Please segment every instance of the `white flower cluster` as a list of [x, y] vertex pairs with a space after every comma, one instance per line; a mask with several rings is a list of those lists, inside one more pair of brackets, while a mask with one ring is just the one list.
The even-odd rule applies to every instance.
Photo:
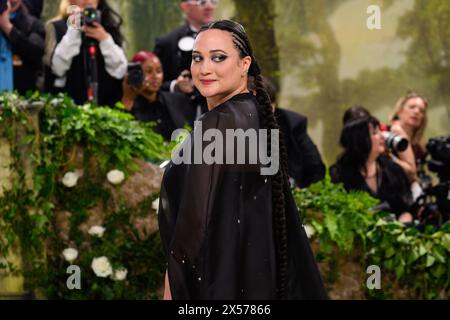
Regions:
[[91, 265], [92, 270], [93, 270], [97, 277], [105, 278], [110, 277], [114, 280], [117, 281], [122, 281], [126, 279], [128, 271], [126, 268], [121, 268], [114, 270], [113, 269], [107, 257], [103, 256], [103, 257], [94, 258]]
[[[112, 266], [107, 257], [103, 256], [101, 257], [97, 257], [92, 260], [91, 267], [97, 277], [104, 278], [111, 277], [112, 280], [117, 281], [123, 281], [126, 279], [128, 271], [126, 268], [120, 268], [113, 270]], [[62, 253], [66, 261], [72, 264], [78, 256], [78, 251], [73, 248], [66, 248]], [[88, 233], [92, 236], [102, 238], [106, 229], [102, 226], [93, 226], [89, 229]]]

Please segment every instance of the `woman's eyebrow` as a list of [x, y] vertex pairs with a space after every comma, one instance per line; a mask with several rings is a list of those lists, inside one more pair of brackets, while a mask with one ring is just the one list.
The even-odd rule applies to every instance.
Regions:
[[214, 49], [216, 50], [210, 50], [210, 53], [215, 53], [220, 52], [226, 54], [226, 52], [222, 50], [218, 49]]
[[[218, 49], [216, 49], [208, 51], [211, 53], [215, 53], [220, 52], [226, 54], [226, 52], [222, 50]], [[192, 53], [198, 54], [202, 54], [199, 52], [194, 50]]]

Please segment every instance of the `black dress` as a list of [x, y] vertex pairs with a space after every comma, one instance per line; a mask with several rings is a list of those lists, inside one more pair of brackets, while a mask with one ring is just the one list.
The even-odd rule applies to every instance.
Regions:
[[374, 192], [367, 184], [363, 176], [355, 166], [351, 164], [347, 164], [345, 160], [341, 159], [334, 165], [330, 169], [331, 180], [335, 183], [343, 183], [346, 190], [363, 191], [369, 193], [371, 196], [389, 204], [390, 211], [398, 216], [405, 212], [411, 212], [412, 206], [412, 196], [409, 181], [401, 167], [385, 156], [380, 156], [377, 161], [378, 165], [381, 170], [378, 180], [378, 191]]
[[[165, 172], [162, 185], [159, 218], [161, 237], [167, 255], [169, 280], [173, 299], [276, 299], [276, 268], [271, 195], [272, 189], [271, 178], [260, 174], [260, 165], [198, 164], [184, 164], [176, 165], [172, 162]], [[299, 213], [289, 190], [285, 190], [286, 202], [288, 253], [288, 287], [286, 295], [288, 299], [320, 299], [327, 298], [321, 278], [300, 219]], [[225, 129], [260, 129], [257, 113], [257, 102], [253, 95], [247, 93], [238, 95], [207, 113], [200, 119], [203, 131], [213, 128], [218, 129], [225, 135]], [[190, 137], [194, 137], [199, 127], [198, 123]], [[192, 155], [195, 147], [191, 143]], [[202, 151], [206, 145], [203, 141]]]

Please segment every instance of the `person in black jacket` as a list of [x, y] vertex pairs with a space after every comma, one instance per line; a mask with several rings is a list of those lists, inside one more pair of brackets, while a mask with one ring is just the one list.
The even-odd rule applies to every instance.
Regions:
[[[106, 0], [71, 0], [69, 4], [79, 6], [81, 12], [88, 7], [99, 10], [101, 14], [101, 21], [81, 26], [75, 24], [68, 27], [66, 18], [50, 22], [46, 27], [46, 44], [44, 62], [46, 66], [46, 72], [45, 87], [47, 92], [54, 93], [64, 92], [71, 96], [78, 105], [89, 101], [104, 106], [113, 106], [122, 99], [122, 82], [127, 70], [127, 59], [122, 48], [123, 38], [120, 28], [123, 20], [110, 6]], [[98, 90], [95, 90], [95, 75], [97, 76]]]
[[159, 59], [154, 53], [146, 51], [139, 51], [133, 58], [132, 62], [141, 64], [144, 77], [142, 85], [136, 86], [130, 85], [128, 79], [128, 74], [123, 81], [123, 90], [124, 94], [122, 100], [125, 106], [126, 110], [131, 112], [138, 121], [147, 122], [154, 122], [153, 130], [163, 136], [166, 141], [170, 141], [172, 137], [172, 133], [177, 129], [184, 128], [186, 124], [193, 127], [194, 117], [193, 111], [189, 105], [189, 99], [184, 95], [180, 93], [171, 93], [160, 90], [163, 79], [163, 73], [161, 64]]
[[409, 182], [407, 177], [401, 167], [385, 156], [386, 149], [384, 140], [379, 128], [380, 124], [377, 119], [370, 115], [368, 116], [356, 117], [349, 121], [345, 124], [341, 134], [340, 141], [344, 151], [336, 163], [330, 169], [331, 178], [334, 183], [343, 183], [346, 190], [355, 190], [367, 192], [372, 196], [388, 204], [391, 212], [395, 213], [399, 221], [405, 223], [410, 223], [414, 220], [411, 212], [412, 204], [412, 196]]
[[157, 38], [155, 45], [154, 52], [160, 59], [162, 64], [165, 77], [162, 90], [173, 92], [180, 92], [189, 96], [192, 100], [192, 106], [197, 114], [197, 118], [208, 110], [205, 99], [201, 96], [195, 88], [190, 73], [192, 47], [197, 33], [201, 26], [212, 21], [214, 16], [215, 9], [218, 2], [217, 0], [181, 0], [180, 7], [186, 18], [186, 23], [182, 26], [172, 31]]
[[29, 11], [29, 13], [38, 19], [40, 19], [42, 14], [44, 4], [44, 0], [24, 0], [24, 3]]
[[43, 24], [37, 19], [28, 13], [27, 8], [23, 5], [22, 0], [9, 0], [8, 7], [0, 16], [0, 30], [5, 35], [11, 46], [13, 56], [14, 76], [14, 88], [23, 96], [27, 91], [38, 89], [37, 81], [42, 69], [42, 59], [44, 52], [44, 45], [45, 33]]
[[[310, 137], [307, 132], [307, 118], [301, 114], [277, 107], [277, 91], [273, 83], [268, 79], [263, 77], [263, 84], [270, 98], [274, 112], [284, 138], [287, 150], [288, 160], [288, 170], [292, 185], [295, 185], [300, 188], [306, 188], [316, 182], [323, 180], [325, 176], [326, 169], [319, 152], [316, 146]], [[249, 87], [251, 91], [256, 92], [255, 82], [253, 78], [249, 76]]]

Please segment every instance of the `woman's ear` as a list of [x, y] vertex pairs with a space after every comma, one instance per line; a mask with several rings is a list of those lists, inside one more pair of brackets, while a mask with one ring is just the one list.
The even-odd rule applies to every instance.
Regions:
[[249, 70], [252, 62], [252, 58], [249, 56], [245, 57], [244, 57], [242, 61], [243, 61], [243, 67], [244, 71], [243, 72], [243, 76], [248, 75]]

